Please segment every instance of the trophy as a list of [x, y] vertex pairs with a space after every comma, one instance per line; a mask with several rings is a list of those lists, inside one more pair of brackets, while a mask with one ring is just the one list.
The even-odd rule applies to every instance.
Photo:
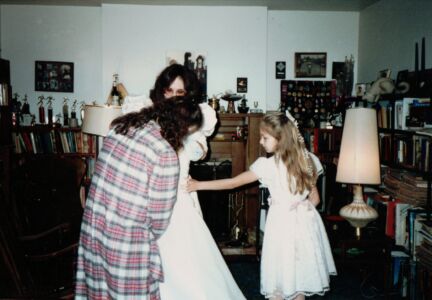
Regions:
[[45, 107], [43, 105], [43, 100], [46, 98], [42, 95], [41, 94], [38, 98], [38, 102], [39, 108], [38, 107], [39, 115], [39, 123], [41, 124], [45, 124]]
[[76, 117], [76, 106], [77, 102], [76, 98], [73, 102], [71, 110], [71, 117], [69, 121], [69, 126], [72, 127], [78, 127], [78, 121]]

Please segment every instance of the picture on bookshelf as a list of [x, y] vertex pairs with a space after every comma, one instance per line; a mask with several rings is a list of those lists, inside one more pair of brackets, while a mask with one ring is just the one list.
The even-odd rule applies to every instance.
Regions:
[[43, 91], [58, 92], [73, 93], [74, 87], [74, 64], [71, 62], [42, 61], [41, 61], [35, 61], [35, 91]]

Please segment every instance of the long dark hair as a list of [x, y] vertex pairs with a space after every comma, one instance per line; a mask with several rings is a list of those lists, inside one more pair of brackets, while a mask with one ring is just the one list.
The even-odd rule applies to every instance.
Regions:
[[150, 92], [150, 97], [154, 103], [165, 100], [164, 94], [166, 89], [170, 86], [177, 77], [179, 77], [183, 80], [186, 93], [188, 97], [198, 100], [200, 95], [200, 87], [199, 82], [194, 72], [182, 65], [178, 64], [172, 64], [164, 69], [159, 75], [156, 79], [154, 87]]
[[203, 118], [200, 107], [196, 101], [188, 97], [175, 97], [173, 98], [155, 102], [153, 106], [143, 109], [138, 112], [133, 112], [116, 118], [111, 124], [117, 134], [128, 135], [133, 135], [134, 131], [143, 128], [149, 121], [153, 120], [157, 122], [161, 128], [161, 135], [176, 151], [182, 147], [182, 140], [188, 133], [190, 127], [201, 128]]

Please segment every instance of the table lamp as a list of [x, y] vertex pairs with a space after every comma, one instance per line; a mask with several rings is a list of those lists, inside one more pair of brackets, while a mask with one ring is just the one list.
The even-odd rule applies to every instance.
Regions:
[[370, 108], [356, 107], [347, 110], [345, 120], [337, 169], [336, 180], [338, 182], [353, 184], [353, 202], [341, 208], [339, 214], [351, 224], [356, 230], [356, 236], [360, 239], [360, 229], [366, 226], [370, 221], [375, 220], [378, 216], [376, 210], [366, 204], [363, 199], [362, 184], [381, 184], [378, 140], [376, 111]]
[[121, 106], [109, 105], [98, 105], [94, 104], [92, 105], [85, 105], [84, 110], [84, 117], [82, 127], [82, 132], [86, 133], [105, 137], [109, 130], [111, 122], [116, 118], [122, 115]]

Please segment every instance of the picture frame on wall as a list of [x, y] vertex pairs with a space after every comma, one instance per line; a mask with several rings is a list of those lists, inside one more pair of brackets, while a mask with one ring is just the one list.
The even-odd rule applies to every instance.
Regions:
[[168, 50], [166, 54], [166, 65], [168, 66], [175, 63], [183, 65], [195, 73], [199, 82], [201, 95], [200, 96], [204, 102], [207, 98], [207, 75], [208, 71], [207, 66], [207, 52], [198, 50], [190, 51], [192, 50]]
[[44, 61], [35, 61], [35, 91], [63, 92], [64, 93], [73, 93], [74, 87], [74, 62]]
[[276, 69], [275, 75], [276, 79], [285, 79], [286, 77], [286, 62], [282, 61], [277, 61], [275, 65], [275, 71]]
[[295, 60], [294, 64], [295, 68], [295, 78], [322, 78], [326, 77], [327, 53], [323, 52], [295, 52]]
[[248, 83], [248, 79], [245, 77], [237, 77], [237, 93], [247, 93]]

